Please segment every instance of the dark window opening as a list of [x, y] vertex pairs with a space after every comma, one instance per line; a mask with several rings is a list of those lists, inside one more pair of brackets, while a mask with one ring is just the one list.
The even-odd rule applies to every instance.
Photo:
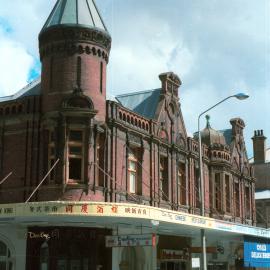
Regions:
[[104, 171], [105, 167], [104, 164], [105, 162], [104, 157], [105, 145], [104, 139], [102, 135], [99, 135], [98, 141], [97, 144], [97, 166], [98, 164], [97, 168], [98, 172], [97, 171], [98, 181], [98, 185], [104, 187], [105, 181], [105, 176]]
[[169, 200], [168, 185], [168, 159], [165, 157], [160, 157], [160, 188], [161, 196], [162, 200]]
[[194, 171], [195, 177], [195, 207], [198, 208], [200, 207], [200, 183], [199, 168], [196, 168], [196, 166]]
[[77, 158], [70, 158], [69, 161], [69, 179], [77, 180], [81, 180], [81, 174], [82, 160]]
[[246, 218], [248, 218], [248, 220], [251, 216], [250, 209], [250, 189], [249, 187], [245, 187], [245, 199], [246, 203], [245, 201], [246, 211]]
[[68, 154], [68, 164], [69, 162], [68, 171], [68, 175], [67, 179], [71, 184], [73, 180], [78, 181], [83, 181], [83, 159], [84, 161], [83, 141], [84, 135], [82, 130], [69, 130], [69, 134], [68, 139], [69, 137], [68, 144], [68, 150], [67, 148]]
[[222, 201], [221, 184], [221, 180], [220, 173], [216, 173], [215, 176], [215, 206], [218, 211], [221, 211], [222, 207]]
[[82, 131], [72, 130], [71, 129], [69, 136], [69, 140], [71, 141], [75, 141], [79, 142], [77, 141], [82, 141], [83, 134]]
[[178, 195], [179, 199], [178, 200], [181, 205], [186, 205], [186, 179], [185, 168], [185, 164], [181, 163], [179, 165], [178, 172], [178, 176], [177, 174], [178, 180]]
[[239, 187], [239, 183], [237, 182], [234, 183], [235, 199], [235, 205], [236, 213], [235, 213], [237, 217], [240, 217], [240, 198]]
[[230, 213], [231, 211], [231, 200], [230, 179], [229, 175], [225, 175], [225, 189], [226, 195], [225, 193], [226, 203], [226, 212]]

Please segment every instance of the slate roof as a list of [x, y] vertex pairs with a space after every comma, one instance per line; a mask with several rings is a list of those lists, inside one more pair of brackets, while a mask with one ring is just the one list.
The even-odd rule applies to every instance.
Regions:
[[3, 102], [15, 100], [19, 98], [22, 98], [28, 96], [37, 96], [41, 94], [40, 79], [39, 77], [38, 79], [37, 79], [33, 81], [23, 88], [16, 93], [12, 95], [3, 97], [0, 97], [0, 102]]
[[156, 110], [159, 100], [161, 90], [160, 88], [158, 89], [149, 90], [145, 91], [135, 92], [127, 94], [119, 95], [116, 96], [116, 100], [123, 106], [147, 118], [154, 119], [155, 114]]
[[232, 138], [232, 129], [227, 129], [223, 130], [219, 130], [220, 133], [222, 133], [225, 139], [226, 144], [229, 145], [231, 144]]
[[104, 23], [96, 5], [94, 0], [58, 0], [55, 5], [52, 11], [43, 27], [41, 31], [42, 32], [48, 28], [53, 26], [60, 25], [80, 25], [86, 27], [94, 28], [98, 28], [102, 30], [107, 32], [107, 29]]

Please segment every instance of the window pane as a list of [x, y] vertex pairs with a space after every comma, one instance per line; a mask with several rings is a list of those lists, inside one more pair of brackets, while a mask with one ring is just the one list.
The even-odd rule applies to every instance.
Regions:
[[81, 172], [82, 164], [82, 160], [77, 158], [70, 158], [69, 161], [69, 179], [80, 180], [81, 180]]
[[69, 140], [72, 141], [82, 141], [82, 131], [79, 131], [71, 130], [69, 136]]
[[73, 146], [69, 148], [70, 150], [70, 154], [77, 155], [83, 154], [82, 153], [82, 147], [77, 147]]
[[136, 162], [132, 161], [129, 161], [129, 169], [134, 170], [136, 170]]
[[50, 154], [48, 155], [53, 156], [55, 155], [55, 148], [54, 147], [50, 147], [49, 151], [50, 149]]
[[134, 172], [130, 172], [129, 177], [130, 187], [130, 191], [131, 193], [135, 193], [136, 189], [136, 174]]

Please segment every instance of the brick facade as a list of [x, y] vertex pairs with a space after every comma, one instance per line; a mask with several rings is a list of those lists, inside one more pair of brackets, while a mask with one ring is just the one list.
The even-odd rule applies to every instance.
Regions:
[[[45, 201], [58, 200], [124, 202], [131, 202], [182, 211], [194, 214], [200, 214], [198, 162], [198, 143], [196, 139], [187, 136], [178, 95], [181, 82], [177, 75], [171, 72], [160, 74], [161, 88], [153, 119], [149, 118], [127, 108], [117, 102], [106, 100], [106, 69], [109, 58], [111, 40], [108, 34], [94, 29], [70, 26], [50, 28], [40, 33], [40, 56], [42, 65], [41, 82], [27, 88], [26, 94], [17, 98], [0, 100], [0, 174], [3, 179], [10, 171], [12, 174], [0, 187], [0, 203], [24, 202], [46, 174], [54, 163], [59, 160], [55, 168], [34, 196], [31, 201]], [[248, 163], [243, 135], [244, 122], [237, 118], [232, 120], [231, 137], [229, 143], [221, 143], [211, 142], [203, 145], [203, 155], [205, 187], [205, 210], [207, 215], [215, 218], [251, 224], [255, 224], [254, 183], [253, 173]], [[130, 156], [136, 153], [133, 157], [136, 162], [136, 175], [135, 192], [131, 192]], [[40, 93], [31, 94], [31, 90], [34, 86], [40, 88]]]

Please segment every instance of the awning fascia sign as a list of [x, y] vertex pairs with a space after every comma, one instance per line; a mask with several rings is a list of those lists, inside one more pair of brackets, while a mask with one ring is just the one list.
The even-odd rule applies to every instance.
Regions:
[[250, 235], [258, 237], [270, 238], [270, 230], [247, 225], [228, 222], [207, 217], [205, 217], [154, 207], [135, 204], [122, 203], [86, 202], [52, 201], [54, 202], [36, 202], [0, 205], [0, 223], [3, 222], [14, 219], [14, 222], [19, 222], [23, 219], [34, 220], [37, 218], [62, 217], [66, 217], [70, 218], [75, 217], [108, 217], [131, 218], [142, 219], [151, 221], [152, 220], [159, 222], [167, 222], [173, 224], [180, 224], [193, 227], [217, 230], [244, 235]]

